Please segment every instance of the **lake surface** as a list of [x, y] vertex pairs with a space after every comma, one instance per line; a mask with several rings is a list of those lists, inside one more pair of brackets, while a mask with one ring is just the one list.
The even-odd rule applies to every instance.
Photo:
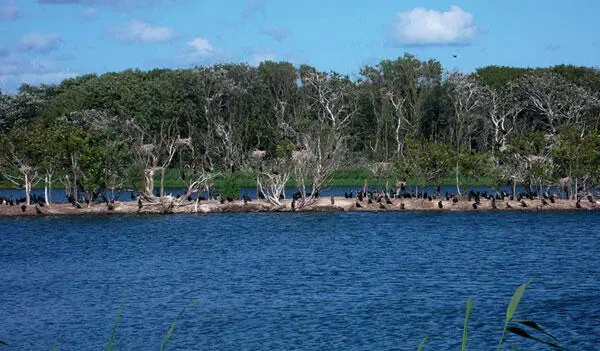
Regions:
[[[338, 196], [343, 196], [352, 192], [355, 197], [357, 192], [362, 190], [362, 187], [325, 187], [320, 193], [321, 197]], [[119, 191], [112, 191], [108, 194], [112, 200], [116, 197], [121, 201], [129, 201], [137, 199], [138, 193], [130, 190], [123, 190]], [[23, 189], [0, 189], [0, 197], [11, 197], [14, 199], [26, 197]], [[52, 189], [50, 196], [53, 202], [68, 202], [64, 189]], [[257, 192], [256, 188], [242, 188], [239, 195], [241, 199], [245, 195], [253, 199], [257, 198], [256, 194]], [[483, 186], [472, 186], [467, 189], [470, 190], [495, 194], [495, 191], [489, 187]], [[171, 194], [175, 196], [181, 196], [186, 192], [181, 188], [165, 188], [165, 194]], [[452, 194], [456, 194], [456, 187], [452, 185], [440, 186], [440, 192], [442, 195], [446, 193]], [[31, 190], [31, 195], [44, 197], [44, 189], [37, 188]], [[286, 188], [285, 192], [286, 198], [291, 198], [294, 193], [297, 192], [297, 188]], [[437, 191], [434, 186], [425, 186], [424, 191], [431, 195]], [[418, 193], [422, 192], [420, 188], [416, 191], [414, 185], [406, 188], [406, 192]], [[496, 189], [497, 190], [512, 193], [512, 188], [508, 186], [503, 186]], [[551, 187], [548, 192], [563, 195], [557, 187]], [[368, 187], [368, 191], [382, 190], [382, 187]], [[523, 186], [516, 187], [517, 193], [526, 191]], [[202, 192], [201, 195], [206, 197], [208, 193]], [[595, 195], [600, 195], [596, 188]], [[466, 193], [463, 187], [461, 191]], [[193, 195], [194, 200], [196, 195]], [[98, 201], [103, 201], [99, 198]]]
[[[121, 305], [124, 310], [115, 334], [121, 350], [158, 350], [170, 326], [180, 312], [184, 310], [167, 345], [169, 350], [330, 350], [414, 350], [425, 335], [430, 335], [424, 350], [460, 350], [465, 301], [471, 296], [474, 302], [469, 331], [469, 350], [493, 350], [499, 339], [507, 304], [517, 286], [534, 277], [536, 281], [526, 292], [515, 316], [540, 323], [573, 350], [597, 350], [600, 343], [600, 214], [596, 211], [552, 213], [491, 212], [487, 213], [419, 213], [248, 214], [26, 218], [0, 218], [0, 339], [8, 343], [7, 350], [105, 350]], [[544, 348], [509, 335], [506, 351], [514, 341], [524, 351]]]

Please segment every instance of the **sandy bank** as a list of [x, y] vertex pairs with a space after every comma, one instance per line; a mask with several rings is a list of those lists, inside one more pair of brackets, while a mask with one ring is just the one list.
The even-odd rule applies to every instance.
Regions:
[[[425, 199], [393, 199], [391, 204], [373, 202], [369, 204], [366, 200], [358, 203], [356, 199], [348, 199], [341, 197], [336, 197], [332, 206], [331, 198], [321, 198], [315, 203], [308, 207], [301, 210], [301, 212], [375, 212], [398, 211], [466, 211], [472, 212], [483, 211], [554, 211], [595, 210], [600, 209], [600, 203], [581, 200], [578, 207], [575, 200], [557, 200], [553, 203], [544, 204], [542, 200], [523, 200], [526, 207], [519, 201], [496, 201], [496, 208], [493, 208], [492, 201], [483, 199], [476, 209], [471, 201], [464, 201], [455, 202], [442, 200], [440, 205], [440, 200], [429, 201]], [[191, 202], [169, 209], [157, 204], [145, 203], [140, 210], [136, 201], [116, 203], [113, 209], [109, 209], [106, 204], [94, 204], [89, 208], [76, 209], [70, 204], [54, 204], [50, 207], [28, 206], [24, 209], [20, 206], [0, 205], [0, 216], [53, 216], [86, 215], [139, 214], [201, 213], [239, 213], [262, 212], [292, 212], [291, 200], [283, 200], [283, 207], [276, 207], [266, 201], [256, 200], [245, 203], [241, 200], [221, 204], [217, 201], [203, 201], [196, 207], [195, 203]]]

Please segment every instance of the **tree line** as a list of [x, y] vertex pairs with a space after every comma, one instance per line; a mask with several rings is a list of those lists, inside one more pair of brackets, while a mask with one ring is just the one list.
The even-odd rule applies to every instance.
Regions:
[[[163, 198], [165, 174], [174, 171], [186, 188], [184, 195], [171, 201], [175, 206], [206, 188], [216, 176], [244, 172], [253, 175], [261, 192], [273, 205], [279, 205], [286, 185], [293, 178], [301, 195], [297, 206], [309, 206], [336, 169], [343, 167], [368, 167], [376, 177], [394, 182], [413, 179], [422, 185], [438, 185], [450, 175], [455, 179], [458, 196], [476, 179], [486, 176], [496, 184], [524, 185], [533, 190], [560, 183], [573, 197], [600, 181], [600, 73], [597, 69], [564, 65], [537, 69], [488, 66], [469, 74], [445, 71], [437, 60], [422, 61], [408, 53], [399, 58], [364, 67], [353, 77], [334, 72], [323, 72], [306, 65], [295, 67], [289, 62], [262, 62], [257, 68], [242, 64], [221, 64], [184, 69], [127, 70], [122, 72], [79, 76], [55, 85], [23, 86], [14, 94], [0, 94], [0, 168], [3, 179], [25, 189], [28, 202], [31, 187], [43, 181], [48, 206], [53, 183], [59, 182], [73, 199], [89, 203], [111, 188], [136, 188], [147, 202]], [[161, 184], [158, 193], [153, 186], [159, 179]]]

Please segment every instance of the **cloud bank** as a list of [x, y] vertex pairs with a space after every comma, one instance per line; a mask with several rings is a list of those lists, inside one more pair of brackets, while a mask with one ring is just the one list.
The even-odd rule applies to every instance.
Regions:
[[60, 37], [58, 35], [51, 33], [47, 33], [34, 32], [23, 35], [21, 38], [18, 45], [19, 50], [24, 51], [42, 53], [46, 53], [53, 50], [57, 49], [61, 41]]
[[0, 3], [0, 21], [8, 20], [12, 20], [18, 18], [22, 15], [22, 11], [21, 10], [16, 4], [14, 0], [9, 0], [4, 3]]
[[113, 32], [121, 41], [147, 43], [159, 43], [166, 42], [172, 39], [176, 34], [175, 30], [171, 28], [162, 26], [154, 26], [141, 20], [131, 20], [123, 26], [114, 28], [109, 31]]

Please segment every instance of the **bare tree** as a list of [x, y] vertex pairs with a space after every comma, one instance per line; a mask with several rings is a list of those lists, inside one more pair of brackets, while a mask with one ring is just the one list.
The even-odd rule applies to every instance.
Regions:
[[200, 199], [200, 194], [203, 189], [208, 188], [210, 181], [214, 179], [218, 174], [213, 171], [206, 153], [200, 152], [205, 147], [201, 142], [202, 137], [191, 134], [187, 139], [180, 139], [179, 144], [180, 179], [186, 186], [186, 192], [178, 198], [174, 200], [174, 206], [178, 207], [183, 204], [195, 194], [196, 195], [195, 204], [195, 211], [197, 211]]
[[154, 175], [159, 170], [161, 175], [160, 186], [160, 197], [164, 197], [164, 183], [165, 173], [172, 161], [178, 149], [181, 147], [189, 146], [189, 140], [180, 138], [177, 132], [174, 119], [168, 123], [163, 122], [158, 135], [147, 136], [143, 129], [132, 121], [128, 123], [130, 129], [137, 134], [135, 145], [134, 147], [138, 166], [143, 173], [141, 195], [148, 200], [154, 200]]
[[[310, 71], [302, 79], [309, 89], [306, 92], [310, 106], [308, 110], [316, 117], [316, 122], [299, 130], [299, 150], [294, 153], [292, 159], [294, 163], [294, 176], [301, 198], [296, 208], [301, 209], [314, 203], [325, 182], [338, 167], [345, 152], [346, 128], [358, 110], [357, 102], [352, 93], [353, 86], [349, 80], [336, 74], [328, 74]], [[311, 191], [307, 196], [307, 185], [310, 185]]]
[[[334, 133], [326, 131], [323, 133], [318, 133], [308, 134], [303, 137], [303, 149], [300, 151], [295, 151], [293, 156], [294, 168], [294, 178], [301, 197], [295, 208], [300, 210], [313, 204], [318, 197], [320, 192], [326, 181], [340, 165], [344, 152], [344, 140]], [[307, 191], [310, 185], [310, 192]]]
[[285, 187], [292, 175], [294, 169], [290, 159], [285, 157], [279, 157], [269, 162], [265, 162], [262, 167], [264, 170], [257, 173], [257, 185], [260, 192], [269, 202], [278, 208], [282, 206], [280, 199], [285, 196]]
[[21, 148], [8, 138], [4, 138], [0, 144], [2, 147], [3, 151], [0, 155], [0, 169], [3, 177], [19, 188], [24, 188], [25, 194], [26, 204], [29, 205], [31, 204], [30, 196], [32, 187], [40, 181], [40, 178], [38, 170], [34, 165], [35, 159], [29, 157], [28, 153], [23, 153]]
[[454, 109], [453, 131], [456, 149], [456, 159], [455, 170], [457, 194], [461, 195], [459, 179], [459, 168], [461, 153], [461, 147], [467, 135], [464, 130], [471, 124], [476, 109], [480, 107], [482, 103], [482, 90], [478, 83], [470, 76], [456, 72], [452, 72], [446, 78], [446, 82], [448, 86], [447, 92], [452, 102]]
[[544, 117], [543, 122], [550, 134], [556, 135], [558, 128], [566, 123], [577, 125], [583, 137], [587, 128], [587, 122], [584, 118], [585, 112], [600, 105], [598, 98], [586, 89], [569, 82], [556, 73], [548, 72], [543, 73], [531, 73], [524, 76], [516, 83], [519, 90], [528, 99], [529, 107]]
[[485, 111], [485, 114], [492, 126], [493, 132], [493, 138], [492, 151], [497, 151], [504, 152], [507, 148], [507, 140], [515, 128], [516, 120], [519, 115], [526, 107], [524, 102], [520, 100], [515, 92], [515, 88], [513, 84], [509, 84], [508, 86], [502, 89], [495, 89], [487, 86], [482, 88], [482, 92], [484, 99], [482, 104]]

